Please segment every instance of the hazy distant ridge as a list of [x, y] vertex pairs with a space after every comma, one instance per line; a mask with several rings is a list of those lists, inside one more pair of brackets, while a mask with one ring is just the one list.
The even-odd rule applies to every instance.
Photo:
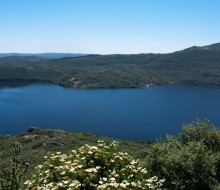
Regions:
[[53, 59], [59, 58], [70, 57], [80, 57], [88, 55], [88, 54], [72, 53], [40, 53], [36, 54], [32, 53], [34, 54], [30, 53], [0, 53], [0, 57], [4, 57], [17, 56], [23, 57], [24, 56], [34, 56], [42, 58]]

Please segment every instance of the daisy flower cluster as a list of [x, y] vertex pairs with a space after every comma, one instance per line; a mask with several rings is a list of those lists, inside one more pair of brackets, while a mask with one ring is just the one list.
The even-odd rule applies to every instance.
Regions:
[[26, 189], [31, 190], [102, 190], [120, 190], [124, 189], [139, 190], [144, 189], [161, 190], [164, 180], [160, 180], [155, 176], [150, 178], [145, 168], [140, 167], [138, 161], [126, 153], [116, 152], [117, 142], [113, 141], [110, 145], [106, 145], [103, 141], [98, 141], [97, 146], [85, 145], [76, 150], [72, 150], [69, 154], [62, 154], [59, 152], [53, 154], [49, 157], [45, 157], [45, 161], [43, 164], [36, 167], [36, 173], [31, 180], [25, 182]]

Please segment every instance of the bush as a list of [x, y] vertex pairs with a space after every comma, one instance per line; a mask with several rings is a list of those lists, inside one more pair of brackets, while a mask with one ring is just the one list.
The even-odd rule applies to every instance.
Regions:
[[216, 151], [220, 151], [220, 130], [214, 127], [214, 125], [212, 124], [207, 120], [204, 121], [198, 120], [197, 121], [187, 125], [183, 126], [183, 130], [182, 133], [178, 134], [177, 137], [182, 144], [186, 144], [189, 142], [201, 142], [210, 150]]
[[96, 146], [85, 145], [76, 150], [72, 150], [69, 155], [57, 153], [45, 158], [45, 162], [37, 167], [37, 171], [32, 180], [25, 182], [27, 189], [31, 190], [35, 189], [60, 190], [71, 190], [76, 189], [93, 190], [97, 189], [101, 190], [108, 189], [147, 189], [160, 190], [164, 180], [160, 180], [156, 177], [149, 178], [149, 175], [145, 168], [140, 167], [137, 160], [125, 153], [115, 153], [117, 143], [115, 142], [107, 146], [103, 141], [98, 141], [98, 145]]
[[167, 136], [167, 140], [159, 140], [153, 145], [148, 153], [146, 164], [147, 168], [151, 175], [156, 175], [159, 177], [163, 176], [166, 180], [164, 186], [169, 189], [173, 189], [204, 190], [215, 189], [214, 186], [218, 184], [219, 178], [219, 170], [220, 166], [219, 162], [220, 154], [220, 131], [217, 129], [207, 121], [202, 121], [198, 120], [198, 121], [191, 124], [183, 127], [183, 132], [175, 136]]

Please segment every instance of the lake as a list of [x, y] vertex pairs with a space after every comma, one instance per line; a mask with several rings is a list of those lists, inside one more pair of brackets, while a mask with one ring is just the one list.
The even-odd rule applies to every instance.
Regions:
[[204, 86], [182, 85], [178, 86], [172, 85], [158, 86], [145, 89], [78, 89], [64, 88], [56, 85], [48, 84], [32, 84], [32, 85], [8, 87], [6, 86], [0, 88], [0, 134], [11, 134], [23, 132], [30, 127], [35, 127], [55, 129], [61, 129], [76, 132], [87, 132], [99, 135], [122, 139], [144, 140], [149, 139], [154, 139], [160, 137], [164, 137], [166, 133], [173, 134], [180, 132], [183, 123], [190, 123], [198, 117], [202, 119], [207, 118], [217, 126], [220, 126], [220, 88], [214, 86], [208, 87]]

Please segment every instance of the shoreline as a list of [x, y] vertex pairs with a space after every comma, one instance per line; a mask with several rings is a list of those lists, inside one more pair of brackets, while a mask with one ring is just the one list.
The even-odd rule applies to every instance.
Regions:
[[180, 83], [175, 82], [161, 83], [156, 83], [154, 84], [152, 83], [141, 86], [93, 86], [89, 85], [77, 86], [63, 85], [63, 84], [51, 81], [40, 80], [34, 79], [30, 80], [22, 79], [0, 79], [0, 88], [9, 87], [13, 87], [26, 86], [36, 84], [50, 84], [57, 85], [64, 88], [81, 89], [145, 89], [160, 86], [176, 86], [183, 85], [202, 86], [208, 86], [206, 87], [213, 86], [220, 87], [220, 83], [203, 83], [195, 82], [197, 83], [187, 82], [178, 82]]

